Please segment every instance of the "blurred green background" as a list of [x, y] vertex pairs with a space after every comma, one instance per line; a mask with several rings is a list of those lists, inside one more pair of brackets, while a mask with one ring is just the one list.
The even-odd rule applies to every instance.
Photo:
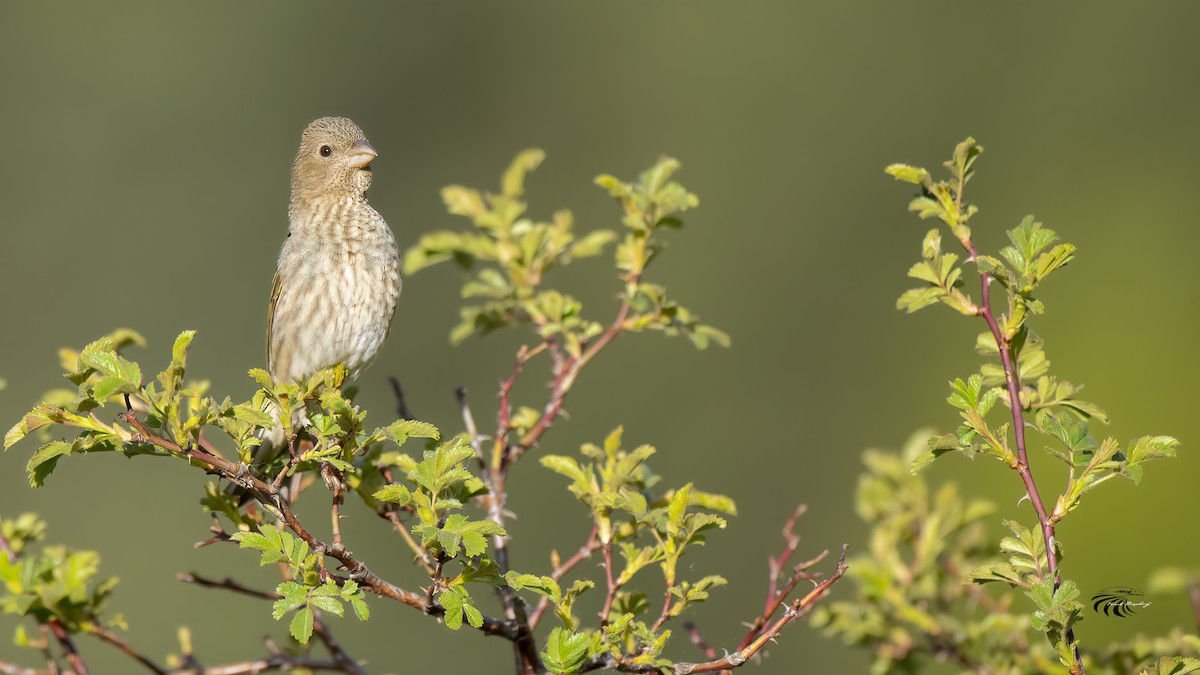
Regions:
[[[722, 572], [732, 582], [695, 616], [711, 643], [732, 648], [762, 603], [767, 555], [780, 546], [779, 527], [796, 502], [808, 503], [801, 555], [865, 540], [851, 503], [864, 447], [898, 447], [916, 427], [953, 428], [945, 383], [978, 367], [972, 341], [983, 326], [939, 307], [908, 317], [893, 309], [927, 226], [904, 211], [911, 191], [882, 174], [890, 161], [936, 166], [969, 133], [987, 147], [973, 185], [978, 243], [991, 250], [1029, 212], [1079, 246], [1078, 261], [1051, 281], [1037, 324], [1059, 377], [1088, 384], [1086, 395], [1112, 413], [1119, 438], [1169, 432], [1184, 441], [1181, 459], [1152, 465], [1140, 490], [1123, 481], [1092, 494], [1061, 529], [1066, 569], [1088, 595], [1105, 585], [1139, 585], [1160, 565], [1196, 565], [1200, 550], [1192, 500], [1197, 472], [1193, 342], [1198, 331], [1195, 209], [1200, 5], [1193, 3], [522, 2], [426, 3], [24, 3], [0, 6], [0, 128], [6, 129], [0, 164], [0, 378], [0, 419], [6, 427], [59, 380], [55, 351], [125, 325], [144, 332], [151, 345], [130, 355], [150, 370], [166, 363], [174, 335], [197, 328], [190, 372], [212, 379], [215, 392], [250, 395], [246, 369], [263, 365], [264, 314], [274, 261], [286, 229], [288, 170], [302, 126], [320, 115], [350, 115], [381, 152], [370, 197], [406, 247], [423, 232], [467, 223], [444, 213], [437, 190], [448, 183], [490, 188], [518, 149], [542, 146], [549, 158], [528, 184], [535, 217], [569, 206], [582, 230], [617, 226], [618, 210], [591, 179], [603, 171], [630, 179], [664, 152], [685, 162], [679, 179], [702, 199], [650, 276], [734, 339], [732, 349], [700, 352], [657, 335], [623, 337], [585, 375], [540, 452], [570, 453], [623, 422], [628, 443], [657, 445], [654, 468], [669, 480], [732, 495], [741, 514], [690, 562], [695, 575]], [[230, 546], [192, 549], [210, 523], [197, 504], [203, 475], [174, 462], [104, 456], [65, 459], [43, 490], [28, 489], [23, 470], [31, 442], [0, 456], [0, 514], [37, 510], [50, 521], [49, 541], [100, 550], [105, 570], [124, 579], [110, 607], [129, 618], [131, 642], [156, 658], [176, 649], [175, 627], [190, 625], [201, 661], [212, 664], [260, 655], [262, 635], [285, 636], [264, 603], [179, 584], [174, 574], [191, 569], [269, 587], [272, 575]], [[391, 341], [361, 382], [360, 401], [382, 422], [394, 406], [386, 376], [401, 377], [415, 413], [451, 432], [459, 428], [452, 390], [466, 384], [482, 419], [493, 416], [495, 385], [510, 367], [514, 336], [448, 345], [461, 276], [448, 266], [407, 279]], [[437, 650], [451, 650], [445, 672], [508, 672], [509, 646], [467, 631], [454, 635], [406, 607], [375, 600], [368, 625], [332, 624], [342, 642], [379, 672], [431, 672]], [[587, 536], [586, 514], [548, 472], [532, 461], [517, 470], [511, 488], [513, 565], [524, 571], [546, 571], [549, 548], [572, 552]], [[756, 672], [859, 672], [863, 656], [795, 625]], [[929, 474], [998, 501], [1002, 517], [1033, 520], [1016, 477], [993, 462], [951, 458]], [[399, 541], [368, 513], [353, 508], [346, 526], [351, 547], [377, 571], [412, 589], [422, 582]], [[1127, 620], [1089, 614], [1078, 635], [1090, 650], [1134, 632], [1159, 632], [1192, 621], [1185, 598], [1155, 598], [1154, 606]], [[610, 316], [616, 289], [604, 260], [587, 260], [563, 282], [597, 318]], [[133, 672], [133, 663], [85, 636], [80, 643], [98, 673]], [[1036, 446], [1031, 454], [1046, 490], [1060, 485], [1056, 466]], [[545, 373], [532, 370], [521, 402], [538, 406]], [[0, 656], [15, 658], [9, 618], [0, 619]], [[151, 560], [135, 541], [148, 534], [169, 554]], [[698, 656], [679, 638], [673, 656]]]

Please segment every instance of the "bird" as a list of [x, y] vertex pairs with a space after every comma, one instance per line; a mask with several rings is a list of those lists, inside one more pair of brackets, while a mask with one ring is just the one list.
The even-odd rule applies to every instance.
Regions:
[[[382, 216], [367, 201], [366, 192], [372, 181], [371, 166], [378, 154], [358, 125], [346, 117], [324, 117], [311, 122], [302, 133], [299, 149], [292, 164], [287, 236], [280, 250], [267, 313], [267, 371], [277, 383], [302, 383], [319, 371], [341, 365], [347, 370], [346, 383], [355, 380], [377, 357], [389, 333], [402, 285], [399, 252], [393, 232]], [[278, 424], [273, 432], [262, 434], [262, 447], [255, 453], [254, 464], [271, 461], [287, 443]]]

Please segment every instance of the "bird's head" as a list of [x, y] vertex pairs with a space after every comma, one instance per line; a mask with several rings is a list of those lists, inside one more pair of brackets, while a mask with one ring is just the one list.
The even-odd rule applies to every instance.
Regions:
[[371, 184], [370, 164], [377, 154], [363, 132], [353, 121], [343, 117], [323, 117], [309, 124], [302, 134], [300, 147], [293, 164], [291, 183], [293, 201], [321, 201], [328, 198], [339, 200], [348, 196], [361, 196]]

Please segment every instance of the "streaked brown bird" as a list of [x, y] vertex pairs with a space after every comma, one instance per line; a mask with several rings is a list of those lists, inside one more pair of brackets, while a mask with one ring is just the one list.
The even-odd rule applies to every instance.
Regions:
[[288, 234], [280, 253], [268, 313], [268, 370], [277, 381], [298, 382], [323, 369], [343, 364], [353, 381], [375, 358], [388, 335], [401, 286], [398, 249], [391, 229], [379, 213], [368, 204], [365, 193], [372, 180], [371, 163], [378, 155], [359, 127], [345, 117], [324, 117], [313, 122], [303, 131], [300, 147], [292, 166]]
[[[356, 379], [378, 354], [388, 334], [400, 291], [399, 253], [393, 233], [381, 215], [368, 204], [365, 193], [372, 181], [371, 164], [378, 154], [357, 125], [345, 117], [324, 117], [309, 124], [302, 134], [300, 146], [292, 166], [288, 234], [280, 253], [268, 310], [267, 349], [268, 369], [275, 381], [297, 383], [321, 370], [341, 364], [348, 370], [348, 381]], [[267, 461], [284, 444], [281, 431], [264, 440], [263, 446], [273, 446], [274, 452], [259, 452], [255, 462]]]

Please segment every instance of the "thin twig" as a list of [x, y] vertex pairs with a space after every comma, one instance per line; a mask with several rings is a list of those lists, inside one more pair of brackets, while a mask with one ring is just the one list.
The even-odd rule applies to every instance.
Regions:
[[[444, 615], [445, 609], [439, 605], [431, 612], [426, 612], [425, 598], [420, 594], [399, 587], [378, 576], [342, 546], [331, 546], [313, 536], [297, 519], [289, 502], [279, 498], [262, 479], [242, 471], [239, 465], [196, 448], [180, 448], [175, 442], [157, 435], [135, 415], [129, 412], [121, 414], [121, 419], [135, 428], [143, 441], [182, 455], [205, 466], [209, 472], [214, 473], [248, 490], [253, 498], [295, 534], [307, 543], [311, 550], [319, 551], [341, 563], [341, 567], [362, 587], [379, 595], [436, 616]], [[518, 629], [510, 622], [485, 616], [480, 630], [486, 634], [500, 636], [516, 641]]]
[[343, 477], [340, 471], [331, 464], [325, 463], [321, 465], [321, 475], [332, 494], [331, 503], [331, 521], [334, 546], [343, 547], [343, 542], [340, 522], [341, 518], [340, 508], [343, 503]]
[[[427, 574], [432, 574], [433, 570], [432, 560], [427, 550], [418, 543], [412, 535], [404, 522], [400, 519], [399, 510], [390, 508], [382, 511], [380, 515], [391, 522], [394, 528], [413, 552], [416, 560], [420, 563]], [[387, 506], [396, 506], [390, 504]]]
[[17, 556], [10, 543], [4, 535], [2, 531], [0, 531], [0, 552], [3, 552], [10, 564], [16, 562]]
[[157, 675], [164, 675], [168, 672], [144, 655], [138, 652], [116, 634], [95, 624], [91, 624], [85, 628], [86, 632], [111, 645], [140, 663], [146, 668]]
[[625, 328], [625, 323], [629, 313], [631, 299], [627, 291], [623, 298], [616, 317], [606, 330], [592, 341], [578, 358], [567, 358], [560, 368], [552, 386], [552, 392], [537, 423], [508, 453], [507, 464], [515, 463], [523, 454], [537, 445], [541, 438], [561, 412], [564, 401], [580, 371], [586, 365]]
[[330, 656], [342, 671], [350, 675], [367, 675], [365, 670], [360, 666], [358, 662], [349, 655], [334, 638], [327, 625], [321, 619], [315, 619], [313, 626], [313, 632], [324, 645]]
[[824, 596], [832, 585], [842, 577], [848, 568], [845, 562], [848, 546], [844, 545], [836, 568], [829, 578], [816, 585], [807, 595], [792, 602], [782, 616], [749, 645], [722, 658], [696, 664], [690, 663], [676, 663], [674, 672], [678, 675], [688, 675], [692, 673], [712, 672], [739, 667], [744, 664], [779, 634], [781, 630], [794, 620], [808, 613], [814, 603]]
[[0, 662], [0, 675], [57, 675], [56, 671], [43, 669], [27, 668], [10, 663], [4, 662]]
[[[313, 626], [314, 634], [322, 641], [339, 670], [352, 675], [366, 675], [366, 671], [337, 643], [328, 627], [320, 618], [315, 618]], [[263, 591], [247, 587], [230, 578], [219, 580], [207, 578], [195, 573], [183, 573], [176, 576], [179, 580], [208, 588], [224, 590], [264, 600], [278, 600], [281, 596], [275, 592]], [[212, 673], [211, 668], [204, 673]]]
[[801, 580], [817, 578], [806, 571], [819, 563], [829, 554], [827, 549], [815, 557], [796, 566], [781, 591], [778, 586], [779, 578], [784, 567], [799, 545], [800, 537], [795, 532], [796, 525], [808, 508], [801, 503], [786, 522], [782, 531], [782, 535], [786, 545], [778, 557], [772, 556], [768, 558], [768, 589], [763, 611], [755, 620], [739, 645], [739, 650], [748, 647], [759, 635], [761, 631], [771, 620], [775, 613]]
[[465, 428], [481, 470], [486, 471], [487, 467], [487, 460], [482, 447], [482, 440], [480, 436], [470, 407], [467, 398], [467, 387], [461, 386], [456, 388], [455, 393]]
[[427, 592], [426, 601], [427, 607], [431, 610], [434, 606], [436, 593], [440, 586], [441, 578], [443, 567], [446, 561], [445, 557], [438, 557], [434, 570], [431, 575], [431, 582]]
[[[256, 675], [264, 672], [279, 671], [288, 672], [303, 669], [316, 671], [347, 672], [342, 665], [334, 661], [282, 654], [278, 654], [267, 658], [219, 666], [207, 667], [202, 670], [204, 675]], [[174, 671], [170, 675], [190, 675], [196, 671], [189, 669]]]
[[698, 628], [695, 623], [688, 621], [683, 624], [684, 628], [688, 631], [689, 639], [707, 658], [711, 660], [717, 658], [717, 653], [715, 649], [710, 646], [700, 633]]
[[612, 552], [613, 548], [613, 544], [611, 540], [600, 545], [604, 560], [606, 587], [606, 593], [604, 605], [599, 614], [602, 627], [607, 626], [614, 601], [619, 588], [614, 579], [612, 570], [613, 564]]
[[55, 637], [66, 653], [66, 657], [76, 675], [88, 675], [89, 671], [86, 665], [76, 647], [70, 634], [55, 616], [46, 622]]
[[[590, 558], [593, 553], [600, 548], [598, 537], [598, 526], [594, 526], [586, 543], [572, 556], [555, 567], [550, 576], [557, 582], [561, 582], [564, 576], [585, 559]], [[550, 602], [548, 597], [543, 596], [539, 601], [530, 619], [530, 629], [535, 629], [539, 623], [544, 612], [548, 609]]]
[[[1018, 365], [1012, 356], [1010, 340], [1000, 330], [991, 307], [990, 286], [992, 279], [989, 274], [981, 272], [981, 305], [977, 310], [984, 319], [1000, 352], [1002, 364], [1005, 374], [1017, 454], [1017, 465], [1012, 467], [1020, 475], [1030, 502], [1036, 513], [1042, 532], [1050, 574], [1056, 591], [1061, 582], [1058, 566], [1055, 535], [1055, 519], [1048, 514], [1035, 482], [1027, 455], [1023, 406], [1020, 396], [1021, 386]], [[1073, 628], [1068, 628], [1065, 635], [1066, 641], [1073, 646], [1075, 665], [1072, 669], [1072, 675], [1086, 675], [1079, 649], [1074, 636]], [[968, 239], [962, 242], [969, 254], [969, 260], [978, 260], [978, 255], [972, 241]]]
[[405, 396], [400, 381], [394, 376], [388, 378], [397, 401], [397, 413], [399, 418], [403, 420], [408, 420], [415, 419], [410, 410], [407, 404]]

